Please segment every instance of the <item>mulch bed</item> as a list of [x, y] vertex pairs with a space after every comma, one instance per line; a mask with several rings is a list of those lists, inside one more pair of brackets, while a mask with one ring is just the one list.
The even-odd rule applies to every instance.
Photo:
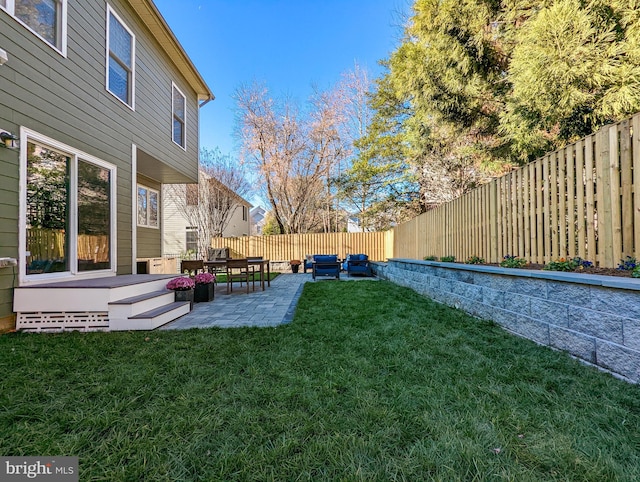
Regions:
[[[572, 272], [580, 273], [602, 275], [612, 276], [632, 278], [632, 271], [628, 270], [624, 270], [613, 268], [590, 267], [592, 268], [584, 268], [578, 269]], [[545, 264], [539, 264], [531, 263], [520, 269], [539, 270], [543, 270]], [[495, 266], [499, 267], [499, 264], [495, 263], [487, 264], [485, 265], [489, 266]]]

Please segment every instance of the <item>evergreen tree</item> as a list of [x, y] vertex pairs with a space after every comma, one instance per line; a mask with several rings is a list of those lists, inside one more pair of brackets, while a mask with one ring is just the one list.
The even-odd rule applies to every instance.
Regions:
[[422, 209], [457, 196], [516, 164], [526, 162], [596, 130], [605, 123], [618, 120], [640, 110], [640, 2], [626, 0], [561, 1], [416, 0], [404, 40], [388, 60], [389, 71], [379, 81], [372, 102], [375, 111], [373, 135], [383, 133], [383, 140], [362, 139], [372, 148], [404, 164], [419, 186]]
[[509, 79], [513, 87], [502, 121], [504, 132], [514, 143], [514, 154], [523, 160], [529, 160], [592, 132], [604, 124], [615, 121], [640, 109], [640, 66], [638, 54], [638, 22], [639, 6], [633, 7], [631, 2], [598, 2], [582, 3], [575, 0], [561, 0], [541, 10], [518, 31], [509, 70]]

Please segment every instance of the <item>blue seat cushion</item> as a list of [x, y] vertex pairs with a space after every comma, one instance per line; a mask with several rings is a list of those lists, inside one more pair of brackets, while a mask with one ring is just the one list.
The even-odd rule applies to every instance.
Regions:
[[337, 255], [314, 255], [314, 261], [317, 263], [333, 263], [337, 262]]

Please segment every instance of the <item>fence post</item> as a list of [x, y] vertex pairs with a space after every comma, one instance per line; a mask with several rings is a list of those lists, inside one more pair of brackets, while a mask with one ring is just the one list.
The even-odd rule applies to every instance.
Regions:
[[618, 138], [618, 124], [609, 127], [608, 131], [609, 143], [609, 157], [607, 165], [609, 174], [610, 190], [610, 197], [611, 213], [609, 217], [611, 224], [611, 231], [612, 241], [611, 245], [612, 267], [622, 258], [622, 236], [621, 213], [620, 180], [620, 161], [619, 154], [620, 152]]
[[601, 266], [611, 267], [613, 260], [611, 249], [611, 245], [613, 241], [610, 218], [611, 218], [611, 187], [609, 167], [609, 154], [610, 156], [609, 143], [610, 140], [608, 127], [603, 127], [596, 135], [596, 203], [595, 216], [597, 239], [598, 260]]
[[[629, 119], [619, 124], [620, 128], [620, 149], [619, 154], [620, 164], [619, 164], [621, 188], [621, 207], [622, 229], [622, 249], [621, 256], [633, 256], [634, 251], [633, 246], [633, 219], [632, 178], [633, 174], [632, 167], [632, 159], [630, 131], [631, 127]], [[638, 175], [638, 170], [635, 174]]]
[[634, 176], [633, 187], [634, 215], [634, 254], [636, 257], [640, 257], [640, 175], [636, 174], [640, 172], [640, 114], [636, 114], [632, 119], [633, 137], [632, 142], [633, 162], [632, 160]]

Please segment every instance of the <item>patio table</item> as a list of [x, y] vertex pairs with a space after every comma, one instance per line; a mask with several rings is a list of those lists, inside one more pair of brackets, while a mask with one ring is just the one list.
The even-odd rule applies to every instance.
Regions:
[[[255, 258], [247, 258], [249, 266], [258, 266], [259, 268], [261, 285], [264, 292], [265, 288], [265, 266], [266, 268], [266, 272], [267, 286], [270, 287], [270, 260], [267, 260]], [[213, 260], [211, 261], [205, 261], [204, 263], [205, 267], [211, 272], [215, 270], [221, 270], [226, 268], [226, 260]]]

